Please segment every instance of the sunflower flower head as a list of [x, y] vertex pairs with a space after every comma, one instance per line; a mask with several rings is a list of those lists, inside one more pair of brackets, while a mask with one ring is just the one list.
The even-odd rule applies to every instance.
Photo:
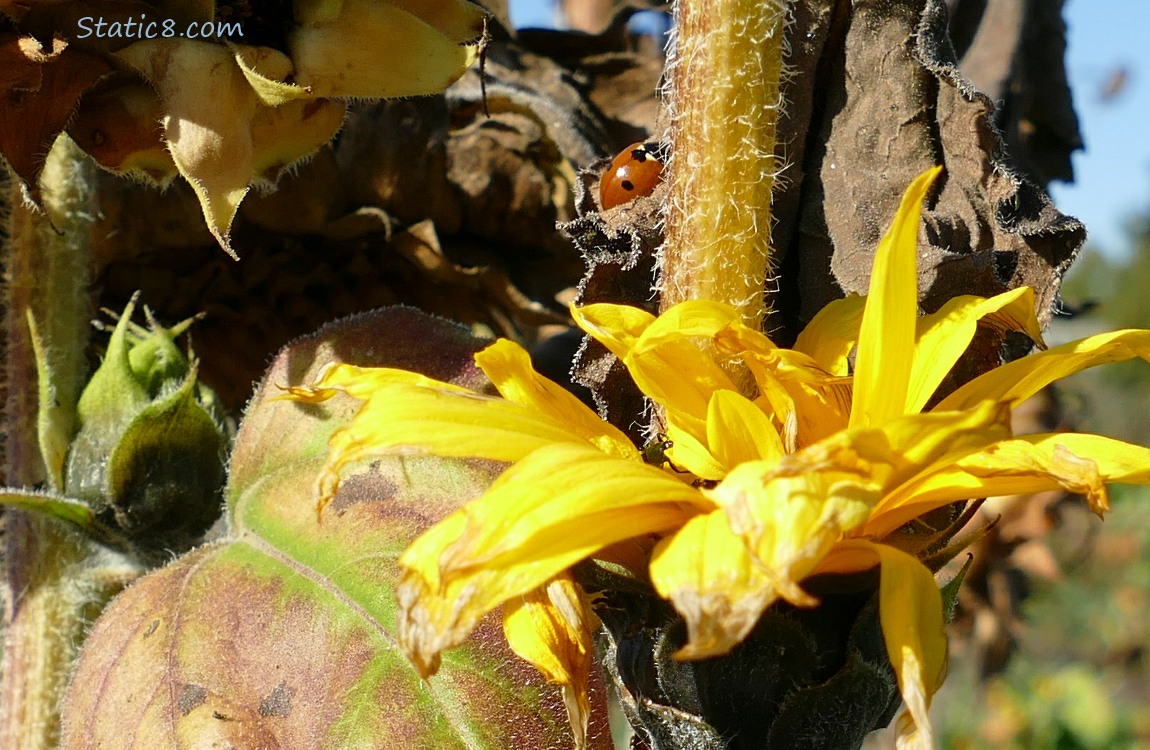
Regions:
[[[437, 670], [440, 652], [463, 641], [484, 615], [503, 604], [506, 634], [514, 649], [561, 686], [578, 742], [587, 721], [588, 634], [599, 622], [569, 571], [587, 558], [629, 563], [681, 615], [688, 635], [675, 658], [700, 659], [725, 655], [745, 640], [770, 606], [780, 602], [807, 609], [820, 603], [808, 584], [814, 576], [879, 571], [878, 605], [884, 644], [906, 708], [898, 723], [902, 747], [933, 747], [928, 709], [947, 669], [942, 595], [923, 558], [929, 545], [907, 531], [918, 518], [956, 502], [1063, 488], [1082, 494], [1099, 514], [1106, 509], [1108, 482], [1150, 483], [1150, 451], [1115, 440], [1075, 433], [1013, 436], [1010, 409], [1064, 375], [1101, 363], [1150, 355], [1150, 331], [1119, 331], [1045, 350], [1030, 288], [990, 297], [958, 296], [930, 315], [918, 316], [916, 256], [920, 209], [939, 171], [936, 167], [913, 181], [877, 251], [868, 295], [832, 302], [814, 318], [792, 348], [780, 348], [727, 305], [705, 299], [682, 302], [657, 317], [634, 307], [599, 303], [571, 310], [578, 326], [613, 352], [657, 410], [662, 428], [653, 451], [645, 452], [566, 391], [535, 372], [524, 349], [508, 341], [497, 341], [475, 358], [501, 396], [487, 396], [408, 372], [333, 366], [312, 386], [292, 391], [297, 398], [318, 399], [342, 391], [365, 401], [354, 423], [335, 436], [320, 486], [323, 504], [334, 494], [345, 466], [383, 454], [412, 453], [475, 457], [507, 462], [508, 468], [483, 494], [417, 538], [400, 558], [400, 639], [413, 664], [425, 677]], [[976, 378], [940, 399], [937, 391], [980, 327], [1024, 332], [1042, 351]]]

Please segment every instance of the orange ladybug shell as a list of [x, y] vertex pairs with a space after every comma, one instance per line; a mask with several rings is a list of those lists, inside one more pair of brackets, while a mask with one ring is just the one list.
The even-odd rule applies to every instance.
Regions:
[[662, 180], [663, 160], [660, 155], [661, 147], [657, 142], [637, 142], [629, 146], [617, 155], [600, 179], [599, 188], [600, 203], [602, 210], [607, 210], [624, 204], [638, 197], [650, 195]]

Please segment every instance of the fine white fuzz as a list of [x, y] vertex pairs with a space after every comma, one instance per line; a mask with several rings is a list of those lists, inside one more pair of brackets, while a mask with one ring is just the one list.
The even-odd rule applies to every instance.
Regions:
[[764, 316], [764, 291], [770, 273], [771, 196], [783, 165], [776, 155], [776, 127], [784, 105], [781, 89], [786, 73], [783, 61], [787, 45], [785, 33], [790, 16], [789, 0], [711, 0], [704, 2], [681, 0], [676, 5], [676, 25], [668, 48], [667, 100], [671, 122], [672, 146], [667, 170], [671, 191], [666, 207], [667, 240], [660, 258], [659, 288], [664, 309], [686, 299], [715, 299], [738, 307], [746, 324], [758, 327]]

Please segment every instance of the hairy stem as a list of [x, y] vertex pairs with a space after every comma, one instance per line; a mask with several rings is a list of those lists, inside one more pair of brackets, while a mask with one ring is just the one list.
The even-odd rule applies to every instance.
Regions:
[[[86, 368], [85, 354], [90, 318], [88, 236], [95, 213], [92, 206], [93, 167], [66, 136], [52, 148], [42, 178], [44, 215], [23, 204], [19, 195], [13, 196], [7, 253], [8, 284], [6, 288], [7, 392], [5, 419], [7, 483], [14, 486], [55, 485], [41, 452], [39, 431], [58, 447], [66, 444]], [[56, 746], [58, 735], [58, 708], [74, 653], [92, 614], [92, 578], [83, 573], [95, 552], [89, 543], [54, 522], [9, 511], [4, 538], [7, 588], [2, 676], [0, 683], [0, 747], [16, 750], [39, 750]], [[34, 316], [43, 346], [43, 358], [52, 372], [51, 384], [45, 383], [41, 395], [51, 399], [45, 422], [38, 421], [38, 378], [27, 312]], [[64, 459], [58, 454], [49, 463]]]
[[667, 211], [667, 237], [663, 253], [660, 282], [664, 309], [686, 299], [710, 299], [730, 303], [740, 310], [745, 323], [758, 328], [764, 316], [764, 289], [770, 268], [771, 196], [779, 165], [774, 157], [788, 8], [787, 0], [679, 0], [676, 4], [676, 27], [669, 65], [673, 147], [670, 164], [670, 199]]

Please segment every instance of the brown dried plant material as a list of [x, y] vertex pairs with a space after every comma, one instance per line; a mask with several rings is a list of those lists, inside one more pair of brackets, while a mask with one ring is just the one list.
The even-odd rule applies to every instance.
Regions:
[[388, 2], [353, 0], [337, 3], [301, 3], [272, 12], [203, 0], [190, 4], [164, 0], [157, 6], [132, 0], [94, 5], [82, 1], [34, 3], [14, 8], [0, 22], [11, 23], [29, 39], [60, 39], [50, 55], [29, 58], [42, 66], [67, 51], [65, 39], [81, 39], [78, 48], [100, 56], [87, 69], [92, 76], [64, 89], [57, 71], [44, 87], [18, 69], [7, 98], [24, 98], [30, 85], [44, 104], [52, 104], [50, 116], [32, 117], [31, 139], [0, 138], [0, 149], [33, 195], [44, 152], [76, 110], [80, 94], [111, 69], [131, 68], [154, 89], [160, 100], [159, 112], [137, 89], [138, 79], [122, 75], [120, 83], [131, 90], [118, 93], [109, 85], [93, 101], [98, 111], [80, 118], [76, 134], [104, 167], [163, 185], [171, 178], [170, 165], [157, 155], [151, 136], [155, 120], [163, 122], [162, 141], [176, 169], [194, 188], [208, 226], [222, 248], [235, 257], [230, 238], [231, 224], [252, 183], [277, 179], [282, 170], [315, 152], [339, 131], [347, 98], [390, 98], [437, 93], [459, 77], [476, 59], [485, 35], [487, 13], [469, 0], [431, 0]]
[[[177, 181], [164, 194], [108, 176], [101, 186], [102, 220], [95, 234], [97, 287], [106, 306], [121, 305], [136, 289], [164, 321], [206, 312], [192, 334], [204, 377], [235, 412], [242, 406], [272, 349], [330, 319], [387, 304], [406, 303], [530, 345], [539, 339], [539, 328], [566, 321], [565, 306], [555, 296], [577, 285], [586, 268], [578, 250], [555, 226], [577, 216], [572, 190], [581, 169], [653, 129], [660, 66], [652, 52], [630, 52], [625, 44], [570, 35], [563, 63], [509, 40], [492, 42], [485, 114], [477, 75], [469, 73], [443, 96], [353, 105], [338, 141], [283, 177], [274, 191], [246, 197], [232, 231], [244, 253], [239, 265], [219, 254], [198, 215], [197, 203], [187, 186]], [[606, 110], [592, 102], [602, 87], [628, 92], [627, 99]]]
[[69, 47], [65, 40], [55, 37], [47, 50], [34, 37], [2, 32], [0, 36], [0, 153], [34, 196], [38, 194], [36, 180], [44, 165], [49, 148], [75, 112], [82, 93], [111, 72], [111, 66], [99, 57]]
[[68, 125], [67, 133], [79, 146], [105, 168], [117, 173], [145, 179], [161, 187], [166, 186], [179, 173], [163, 140], [163, 106], [154, 89], [142, 82], [125, 82], [121, 73], [86, 92], [84, 105]]
[[[777, 247], [795, 278], [779, 282], [798, 291], [797, 321], [806, 321], [830, 299], [866, 288], [873, 251], [886, 218], [894, 213], [900, 189], [925, 167], [938, 162], [947, 168], [936, 203], [927, 213], [928, 234], [920, 244], [920, 290], [924, 307], [930, 311], [958, 293], [989, 295], [1025, 284], [1037, 291], [1040, 317], [1048, 320], [1060, 278], [1085, 237], [1081, 223], [1057, 213], [1041, 189], [1019, 177], [995, 130], [993, 104], [960, 74], [948, 33], [946, 9], [940, 0], [875, 0], [847, 5], [810, 1], [797, 3], [790, 64], [797, 72], [784, 95], [790, 104], [779, 148], [790, 164], [783, 178], [788, 187], [776, 196]], [[782, 321], [797, 312], [783, 305]], [[1048, 43], [1060, 47], [1060, 37]]]
[[1069, 154], [1083, 147], [1064, 65], [1066, 26], [1062, 18], [1063, 0], [1050, 0], [1038, 3], [1018, 3], [1013, 0], [990, 0], [983, 2], [947, 0], [951, 13], [950, 30], [961, 72], [980, 91], [999, 104], [995, 114], [995, 122], [1017, 167], [1032, 180], [1043, 185], [1055, 179], [1068, 181], [1074, 178]]

